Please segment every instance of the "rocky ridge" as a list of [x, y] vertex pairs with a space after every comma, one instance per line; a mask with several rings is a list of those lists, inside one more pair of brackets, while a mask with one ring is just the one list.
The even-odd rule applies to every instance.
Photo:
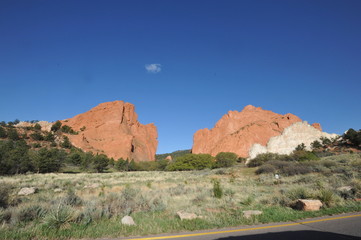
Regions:
[[284, 129], [288, 127], [294, 123], [303, 121], [298, 117], [289, 113], [284, 115], [278, 114], [261, 108], [248, 105], [241, 112], [235, 111], [230, 111], [217, 122], [213, 129], [204, 129], [197, 131], [194, 135], [192, 153], [207, 153], [214, 156], [220, 152], [234, 152], [239, 156], [244, 158], [248, 157], [250, 148], [256, 143], [266, 146], [270, 138], [276, 136], [281, 135]]
[[67, 125], [79, 133], [76, 135], [67, 135], [73, 145], [83, 150], [95, 153], [104, 154], [116, 160], [120, 158], [138, 161], [151, 161], [155, 160], [155, 155], [158, 143], [157, 138], [157, 130], [155, 124], [150, 124], [144, 125], [139, 123], [137, 119], [138, 117], [135, 112], [135, 108], [133, 104], [122, 102], [124, 101], [115, 101], [100, 104], [87, 112], [83, 113], [71, 118], [61, 121], [63, 125]]
[[334, 138], [338, 136], [337, 134], [331, 134], [324, 132], [320, 130], [321, 128], [319, 124], [314, 127], [313, 125], [309, 125], [306, 121], [302, 122], [297, 122], [286, 128], [284, 130], [281, 135], [272, 137], [269, 140], [266, 146], [257, 143], [252, 146], [249, 152], [249, 158], [251, 159], [255, 157], [259, 154], [268, 152], [282, 154], [288, 154], [292, 153], [297, 146], [303, 143], [307, 150], [311, 150], [311, 143], [322, 138], [326, 138], [330, 139]]

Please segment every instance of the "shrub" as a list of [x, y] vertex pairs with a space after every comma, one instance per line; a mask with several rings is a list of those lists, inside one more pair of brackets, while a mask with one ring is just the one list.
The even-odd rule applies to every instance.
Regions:
[[344, 139], [349, 141], [351, 144], [356, 146], [357, 148], [361, 143], [361, 130], [357, 131], [353, 130], [355, 129], [350, 128], [343, 136]]
[[53, 228], [58, 229], [67, 227], [73, 219], [73, 213], [74, 211], [67, 205], [61, 204], [63, 203], [59, 203], [57, 207], [49, 212], [46, 216], [44, 220], [45, 222], [45, 226], [49, 228], [49, 229]]
[[1, 183], [3, 184], [0, 184], [0, 208], [5, 208], [9, 205], [9, 201], [11, 189], [11, 186], [5, 183]]
[[48, 211], [41, 206], [39, 205], [30, 205], [20, 208], [19, 210], [16, 217], [18, 222], [28, 222], [43, 218], [47, 212]]
[[16, 129], [12, 128], [8, 128], [7, 131], [7, 135], [10, 140], [16, 141], [20, 139], [20, 138]]
[[299, 151], [294, 151], [291, 156], [294, 160], [299, 161], [305, 161], [316, 160], [320, 159], [312, 152], [303, 150], [297, 150]]
[[317, 140], [315, 140], [315, 141], [311, 143], [311, 147], [313, 150], [318, 149], [322, 147], [322, 144]]
[[5, 129], [4, 128], [0, 126], [0, 138], [6, 138], [7, 137], [7, 133]]
[[304, 143], [299, 144], [297, 147], [296, 145], [295, 151], [303, 151], [307, 148], [306, 147]]
[[213, 182], [213, 196], [216, 198], [220, 198], [218, 199], [222, 198], [223, 194], [223, 191], [220, 184], [220, 181], [216, 179], [214, 179]]
[[56, 121], [53, 125], [52, 124], [51, 131], [55, 132], [59, 130], [61, 128], [62, 124], [60, 121]]
[[335, 202], [335, 197], [334, 193], [330, 190], [323, 189], [319, 192], [318, 196], [317, 196], [320, 201], [328, 207], [331, 207]]
[[44, 136], [40, 133], [39, 132], [35, 132], [35, 133], [30, 134], [30, 136], [33, 140], [38, 141], [43, 141], [44, 140]]
[[313, 197], [311, 193], [306, 190], [305, 188], [301, 187], [297, 187], [292, 189], [290, 189], [287, 193], [286, 191], [286, 196], [292, 200], [303, 199], [311, 198]]
[[68, 137], [66, 136], [63, 137], [63, 142], [61, 143], [61, 147], [69, 149], [73, 146], [72, 145]]
[[36, 130], [40, 130], [39, 131], [41, 130], [41, 125], [38, 123], [37, 122], [34, 126], [35, 131]]
[[107, 166], [108, 166], [109, 160], [106, 155], [102, 154], [98, 155], [97, 154], [94, 158], [93, 162], [94, 168], [97, 172], [104, 172], [102, 171], [106, 170]]
[[172, 171], [195, 170], [201, 170], [207, 168], [212, 168], [214, 165], [214, 159], [211, 155], [207, 154], [186, 154], [186, 155], [179, 157], [172, 163], [168, 165], [167, 170]]
[[277, 169], [271, 164], [267, 164], [269, 163], [265, 164], [261, 166], [257, 169], [255, 173], [257, 174], [272, 173], [276, 173]]
[[280, 171], [280, 172], [288, 176], [292, 176], [295, 175], [311, 173], [312, 172], [310, 168], [304, 165], [299, 164], [295, 163], [293, 163], [286, 166]]
[[44, 140], [46, 141], [53, 142], [55, 139], [54, 135], [50, 132], [46, 133], [46, 135], [44, 136]]
[[76, 195], [75, 191], [73, 189], [69, 189], [67, 192], [67, 193], [63, 200], [63, 203], [67, 205], [74, 206], [81, 206], [83, 202], [83, 201], [80, 197]]
[[251, 159], [249, 163], [247, 164], [249, 168], [250, 167], [255, 167], [260, 166], [266, 162], [268, 161], [275, 160], [287, 160], [287, 158], [285, 155], [281, 155], [273, 153], [263, 153], [265, 154], [260, 154], [255, 157], [256, 158]]
[[238, 158], [238, 157], [235, 153], [229, 152], [221, 152], [217, 154], [215, 158], [216, 160], [216, 166], [221, 168], [222, 167], [229, 167], [233, 166], [236, 162]]
[[61, 128], [61, 131], [65, 133], [73, 134], [77, 134], [78, 133], [74, 131], [71, 127], [67, 125], [63, 125]]

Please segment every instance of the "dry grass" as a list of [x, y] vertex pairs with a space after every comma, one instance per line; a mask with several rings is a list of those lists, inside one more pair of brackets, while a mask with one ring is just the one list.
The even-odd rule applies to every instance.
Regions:
[[[348, 169], [351, 165], [355, 170], [351, 172], [328, 175], [316, 173], [283, 177], [277, 180], [270, 174], [255, 175], [255, 168], [247, 168], [241, 165], [226, 169], [222, 169], [182, 172], [124, 172], [116, 173], [40, 174], [22, 175], [7, 177], [0, 177], [0, 186], [8, 185], [12, 186], [10, 197], [15, 204], [8, 208], [0, 211], [0, 222], [4, 223], [0, 229], [0, 238], [11, 239], [20, 238], [24, 239], [31, 238], [31, 234], [43, 234], [44, 239], [63, 236], [61, 232], [63, 228], [80, 228], [68, 237], [87, 237], [158, 233], [185, 229], [189, 230], [216, 227], [222, 227], [254, 223], [242, 218], [241, 210], [260, 209], [264, 210], [276, 208], [280, 212], [280, 217], [269, 220], [268, 216], [263, 216], [264, 221], [278, 221], [287, 219], [284, 214], [294, 218], [307, 216], [292, 211], [288, 207], [295, 198], [306, 197], [323, 199], [328, 207], [339, 207], [340, 211], [359, 209], [359, 206], [347, 208], [350, 202], [337, 195], [337, 187], [352, 185], [356, 191], [361, 192], [360, 169], [354, 166], [360, 166], [361, 159], [359, 155], [351, 154], [324, 158], [320, 163], [331, 169], [337, 167]], [[142, 227], [136, 228], [122, 228], [123, 232], [119, 232], [119, 218], [129, 213], [136, 218]], [[203, 216], [203, 220], [197, 220], [192, 225], [179, 221], [175, 213], [180, 210], [191, 212]], [[19, 197], [15, 194], [23, 187], [36, 187], [40, 190], [34, 195]], [[219, 199], [214, 197], [213, 188], [213, 183], [215, 179], [219, 182], [224, 195]], [[50, 223], [59, 227], [58, 231], [48, 235], [49, 230], [44, 230]], [[20, 236], [15, 234], [19, 226], [25, 227], [24, 234]], [[98, 228], [85, 228], [93, 222], [97, 222]], [[82, 203], [69, 206], [66, 202], [75, 202], [80, 199]], [[105, 224], [108, 231], [103, 233], [100, 229]], [[34, 220], [26, 222], [20, 221], [21, 217]], [[10, 213], [11, 221], [4, 220]], [[41, 212], [35, 212], [40, 204]], [[55, 189], [62, 189], [62, 192], [54, 192]], [[4, 235], [4, 231], [8, 231], [9, 235]], [[79, 199], [70, 194], [74, 193]]]

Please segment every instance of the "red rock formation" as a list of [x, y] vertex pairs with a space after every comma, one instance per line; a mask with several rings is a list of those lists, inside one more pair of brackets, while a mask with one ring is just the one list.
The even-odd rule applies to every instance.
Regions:
[[312, 126], [317, 129], [321, 131], [322, 131], [322, 128], [320, 124], [318, 123], [314, 123], [310, 126]]
[[303, 121], [295, 115], [289, 113], [284, 115], [279, 114], [249, 105], [240, 112], [236, 111], [230, 111], [219, 120], [213, 129], [204, 129], [197, 131], [194, 135], [192, 153], [207, 153], [214, 156], [220, 152], [233, 152], [242, 157], [248, 157], [249, 151], [253, 144], [258, 143], [265, 146], [271, 137], [280, 135], [285, 128], [293, 124], [293, 123]]
[[120, 101], [114, 101], [100, 104], [89, 111], [78, 115], [72, 118], [62, 121], [62, 124], [70, 126], [74, 130], [80, 133], [77, 135], [68, 135], [70, 140], [73, 145], [85, 151], [96, 153], [102, 153], [116, 160], [120, 158], [127, 159], [133, 159], [136, 161], [154, 161], [158, 142], [157, 139], [157, 130], [154, 124], [141, 125], [137, 120], [137, 115], [134, 110], [134, 105]]

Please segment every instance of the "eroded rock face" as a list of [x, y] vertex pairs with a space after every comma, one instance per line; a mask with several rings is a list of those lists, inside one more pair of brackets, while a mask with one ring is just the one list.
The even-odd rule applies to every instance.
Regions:
[[250, 159], [254, 158], [259, 154], [268, 152], [282, 154], [288, 154], [292, 153], [299, 144], [305, 144], [307, 150], [311, 150], [311, 143], [316, 140], [318, 140], [323, 137], [331, 139], [337, 137], [337, 134], [330, 134], [320, 131], [321, 128], [319, 124], [315, 125], [317, 126], [311, 125], [304, 121], [295, 123], [285, 129], [281, 135], [270, 138], [266, 146], [263, 146], [259, 144], [254, 144], [251, 148], [249, 154]]
[[138, 122], [135, 110], [134, 105], [120, 101], [114, 101], [100, 104], [89, 111], [78, 115], [69, 119], [61, 121], [63, 125], [67, 125], [80, 134], [76, 135], [68, 135], [70, 140], [73, 145], [85, 151], [102, 154], [102, 153], [116, 160], [120, 158], [127, 159], [133, 159], [136, 161], [151, 161], [155, 160], [155, 155], [158, 143], [157, 138], [157, 130], [154, 124], [143, 125]]
[[289, 113], [284, 115], [278, 114], [271, 111], [264, 110], [261, 108], [248, 105], [241, 112], [235, 111], [230, 111], [219, 120], [213, 129], [204, 129], [197, 131], [194, 135], [192, 153], [207, 153], [214, 156], [220, 152], [233, 152], [242, 157], [248, 157], [250, 148], [256, 143], [257, 143], [265, 147], [271, 137], [277, 136], [282, 134], [283, 130], [294, 123], [303, 121], [295, 115]]

